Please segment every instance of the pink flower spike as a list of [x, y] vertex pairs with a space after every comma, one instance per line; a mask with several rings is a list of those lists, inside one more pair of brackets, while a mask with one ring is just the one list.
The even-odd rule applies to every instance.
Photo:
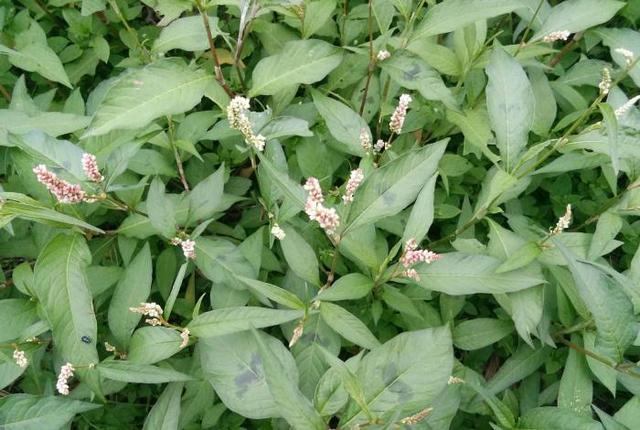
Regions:
[[391, 131], [396, 134], [400, 134], [404, 123], [408, 107], [412, 100], [411, 96], [407, 94], [402, 94], [399, 99], [399, 103], [396, 108], [392, 115], [389, 125]]
[[305, 190], [309, 192], [309, 200], [313, 200], [315, 202], [320, 202], [318, 203], [324, 202], [324, 198], [322, 192], [318, 179], [314, 177], [309, 177], [303, 187]]
[[349, 179], [346, 186], [345, 193], [342, 198], [345, 203], [353, 202], [354, 194], [355, 192], [362, 182], [364, 178], [364, 175], [362, 169], [356, 169], [351, 171]]
[[57, 199], [60, 203], [71, 204], [81, 203], [85, 198], [85, 193], [78, 184], [71, 184], [57, 177], [55, 173], [49, 171], [45, 165], [41, 164], [33, 168], [33, 171], [36, 175], [38, 181], [44, 185]]
[[92, 182], [101, 183], [104, 179], [103, 175], [100, 172], [97, 164], [97, 160], [95, 156], [88, 153], [84, 153], [82, 157], [82, 167], [85, 174]]

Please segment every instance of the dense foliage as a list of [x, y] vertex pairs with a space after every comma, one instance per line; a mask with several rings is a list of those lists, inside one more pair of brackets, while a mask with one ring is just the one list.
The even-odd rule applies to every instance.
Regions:
[[3, 270], [0, 303], [0, 429], [110, 429], [502, 429], [634, 430], [640, 425], [640, 251], [640, 112], [636, 108], [640, 84], [640, 2], [609, 0], [0, 0], [0, 254]]

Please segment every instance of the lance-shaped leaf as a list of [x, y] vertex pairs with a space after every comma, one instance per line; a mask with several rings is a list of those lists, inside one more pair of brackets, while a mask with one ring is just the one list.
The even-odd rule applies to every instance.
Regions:
[[[200, 15], [195, 15], [177, 19], [162, 29], [159, 36], [154, 42], [153, 47], [153, 51], [163, 53], [173, 49], [179, 49], [187, 51], [198, 51], [207, 50], [209, 46], [203, 19]], [[217, 17], [208, 17], [213, 38], [220, 34]]]
[[[374, 416], [404, 411], [413, 412], [418, 409], [423, 409], [432, 403], [436, 397], [446, 386], [453, 367], [453, 351], [449, 327], [440, 327], [402, 333], [372, 351], [362, 359], [356, 374], [364, 390], [364, 400]], [[351, 400], [341, 418], [340, 427], [345, 428], [368, 421], [358, 402]]]
[[284, 89], [297, 84], [310, 84], [322, 80], [325, 76], [339, 65], [342, 60], [342, 53], [334, 46], [321, 40], [310, 39], [293, 41], [286, 43], [279, 54], [264, 58], [256, 65], [252, 76], [253, 82], [249, 93], [250, 97], [261, 95], [273, 95]]
[[[295, 380], [290, 377], [285, 366], [288, 360], [282, 360], [276, 353], [272, 344], [267, 343], [256, 329], [252, 329], [253, 335], [256, 341], [263, 366], [265, 378], [269, 390], [272, 394], [282, 416], [293, 428], [298, 429], [321, 430], [325, 429], [326, 425], [311, 403], [300, 391]], [[291, 356], [289, 352], [285, 351], [287, 356]]]
[[[259, 419], [281, 416], [278, 406], [266, 383], [263, 360], [258, 350], [257, 341], [249, 330], [241, 332], [209, 339], [203, 339], [198, 342], [197, 350], [205, 376], [211, 383], [219, 397], [229, 409], [248, 418]], [[270, 347], [273, 354], [277, 357], [292, 382], [298, 384], [298, 371], [293, 358], [284, 345], [276, 339], [264, 333], [258, 332], [264, 342]]]
[[109, 306], [108, 317], [108, 321], [109, 327], [115, 338], [121, 347], [126, 350], [128, 346], [132, 333], [142, 317], [142, 315], [129, 311], [130, 307], [138, 307], [141, 303], [146, 301], [151, 289], [152, 275], [152, 265], [150, 248], [147, 243], [126, 268], [121, 278], [116, 287]]
[[496, 136], [497, 145], [506, 170], [510, 172], [517, 163], [519, 156], [526, 146], [529, 132], [533, 123], [535, 99], [531, 85], [526, 74], [517, 61], [500, 46], [495, 46], [486, 69], [488, 80], [486, 91], [486, 101], [491, 124]]
[[[91, 260], [91, 253], [83, 237], [79, 235], [66, 235], [60, 234], [49, 241], [38, 257], [34, 272], [34, 290], [52, 330], [55, 347], [64, 361], [85, 366], [99, 362], [96, 346], [97, 332], [97, 324], [91, 294], [89, 290], [85, 271]], [[94, 392], [100, 393], [98, 373], [94, 370], [86, 368], [77, 368], [77, 375], [88, 384]], [[88, 343], [82, 341], [88, 339]]]
[[418, 26], [413, 34], [413, 38], [418, 38], [437, 35], [443, 33], [447, 33], [466, 26], [477, 21], [483, 20], [511, 12], [525, 5], [516, 0], [446, 0], [435, 5], [429, 8], [427, 13], [422, 21]]
[[341, 102], [326, 96], [319, 92], [314, 90], [312, 94], [314, 104], [320, 114], [324, 120], [329, 131], [334, 138], [344, 146], [339, 147], [346, 153], [361, 156], [365, 154], [361, 146], [359, 137], [362, 130], [370, 134], [368, 126], [364, 119], [349, 107]]
[[590, 414], [587, 415], [579, 414], [569, 409], [556, 407], [539, 407], [527, 411], [520, 419], [518, 423], [518, 428], [533, 430], [546, 430], [550, 429], [559, 430], [572, 430], [576, 429], [589, 430], [602, 430], [603, 428], [601, 424], [591, 418]]
[[415, 201], [417, 196], [427, 181], [435, 172], [448, 140], [444, 140], [427, 146], [418, 150], [409, 152], [387, 164], [381, 168], [372, 172], [364, 181], [357, 191], [343, 234], [364, 225], [373, 223], [385, 217], [395, 215]]
[[620, 362], [626, 349], [631, 345], [637, 334], [637, 325], [634, 317], [632, 304], [622, 288], [595, 266], [580, 260], [561, 243], [553, 237], [552, 241], [561, 252], [567, 262], [579, 293], [594, 318], [597, 332], [596, 346], [599, 351], [615, 362]]
[[179, 423], [181, 408], [180, 402], [184, 385], [182, 382], [176, 382], [168, 384], [158, 399], [146, 418], [144, 423], [143, 430], [169, 430], [179, 428]]
[[568, 0], [561, 2], [551, 9], [550, 13], [540, 29], [539, 28], [530, 41], [540, 40], [551, 33], [559, 31], [568, 31], [571, 33], [579, 32], [603, 23], [611, 19], [616, 13], [620, 9], [625, 6], [625, 2], [613, 0]]
[[0, 399], [0, 424], [4, 430], [34, 429], [38, 428], [42, 429], [49, 428], [53, 429], [62, 428], [73, 419], [76, 414], [100, 408], [98, 404], [69, 399], [61, 396], [39, 396], [27, 394], [13, 394]]
[[358, 345], [368, 349], [373, 349], [380, 345], [379, 341], [375, 337], [361, 320], [340, 306], [327, 302], [321, 304], [320, 310], [321, 315], [325, 323], [344, 338]]
[[193, 335], [203, 338], [217, 336], [248, 330], [252, 327], [261, 328], [281, 324], [304, 316], [304, 311], [300, 310], [285, 310], [256, 307], [229, 307], [206, 312], [195, 317], [188, 326]]
[[502, 261], [489, 256], [477, 254], [468, 254], [456, 252], [442, 255], [440, 259], [430, 264], [421, 264], [416, 269], [421, 278], [419, 284], [428, 290], [440, 291], [452, 295], [457, 295], [479, 293], [489, 293], [493, 294], [517, 291], [545, 283], [544, 278], [538, 273], [532, 273], [523, 269], [500, 273], [495, 273], [496, 269], [501, 265]]
[[132, 72], [127, 72], [110, 87], [98, 106], [89, 128], [83, 137], [102, 135], [116, 129], [133, 129], [143, 127], [158, 117], [186, 112], [199, 103], [204, 93], [205, 87], [213, 77], [202, 70], [194, 70], [186, 66], [182, 62], [169, 59], [164, 59]]
[[194, 380], [194, 378], [181, 372], [168, 368], [163, 368], [155, 366], [142, 364], [136, 364], [121, 360], [117, 361], [105, 361], [97, 365], [97, 368], [103, 377], [117, 381], [148, 384], [157, 384], [169, 382], [177, 382]]

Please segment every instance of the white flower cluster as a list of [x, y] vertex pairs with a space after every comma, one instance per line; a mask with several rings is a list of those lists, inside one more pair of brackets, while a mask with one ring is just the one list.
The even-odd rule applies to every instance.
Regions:
[[602, 71], [602, 77], [600, 82], [598, 86], [600, 90], [600, 93], [604, 95], [608, 94], [610, 90], [612, 82], [610, 71], [609, 69], [605, 67]]
[[411, 96], [408, 94], [402, 94], [399, 99], [399, 103], [393, 113], [389, 124], [389, 128], [393, 133], [400, 134], [404, 123], [408, 107], [412, 100]]
[[559, 234], [570, 226], [572, 219], [572, 208], [570, 204], [567, 204], [565, 214], [561, 217], [559, 219], [555, 227], [551, 230], [550, 235], [557, 235]]
[[69, 391], [68, 380], [74, 376], [74, 371], [75, 369], [72, 364], [67, 362], [66, 364], [61, 367], [60, 372], [57, 379], [56, 388], [59, 393], [63, 395], [69, 395]]
[[417, 281], [421, 280], [416, 270], [410, 267], [420, 262], [424, 262], [428, 264], [439, 259], [441, 255], [428, 250], [419, 249], [416, 240], [412, 238], [405, 243], [405, 249], [400, 261], [400, 262], [405, 269], [403, 275]]
[[335, 209], [325, 207], [323, 203], [324, 199], [319, 181], [313, 177], [309, 177], [305, 183], [304, 188], [309, 194], [305, 206], [305, 211], [311, 220], [316, 220], [329, 236], [333, 235], [340, 224], [340, 218]]
[[182, 239], [178, 237], [175, 237], [170, 240], [170, 244], [181, 247], [183, 254], [188, 260], [196, 260], [195, 241], [190, 239]]
[[13, 353], [13, 358], [17, 365], [21, 368], [26, 368], [28, 365], [28, 360], [25, 354], [25, 352], [16, 348]]
[[280, 224], [275, 223], [272, 228], [271, 230], [271, 234], [276, 238], [279, 240], [281, 240], [285, 239], [286, 235], [286, 234], [283, 229], [278, 225]]
[[626, 102], [614, 111], [616, 118], [620, 119], [624, 117], [639, 100], [640, 102], [640, 95], [637, 95]]
[[151, 317], [151, 318], [144, 319], [146, 323], [152, 326], [157, 326], [162, 325], [162, 319], [163, 310], [161, 306], [153, 302], [149, 303], [142, 303], [137, 307], [130, 307], [129, 311], [143, 315]]
[[241, 96], [235, 96], [230, 102], [227, 108], [227, 115], [231, 128], [238, 130], [242, 133], [246, 141], [258, 151], [263, 151], [265, 146], [266, 140], [264, 136], [260, 134], [254, 134], [251, 123], [247, 115], [250, 108], [250, 100]]
[[345, 203], [349, 203], [353, 201], [355, 192], [362, 182], [364, 178], [363, 170], [359, 168], [351, 171], [350, 176], [345, 189], [345, 192], [342, 198]]
[[378, 61], [383, 61], [389, 58], [390, 58], [391, 55], [389, 51], [385, 50], [381, 50], [377, 53], [376, 57]]
[[628, 67], [634, 62], [635, 58], [634, 53], [631, 51], [627, 49], [623, 48], [618, 48], [613, 51], [623, 56], [626, 66]]
[[555, 31], [550, 33], [543, 38], [543, 41], [547, 43], [551, 43], [560, 40], [566, 41], [570, 35], [572, 33], [567, 30], [562, 30], [558, 31]]

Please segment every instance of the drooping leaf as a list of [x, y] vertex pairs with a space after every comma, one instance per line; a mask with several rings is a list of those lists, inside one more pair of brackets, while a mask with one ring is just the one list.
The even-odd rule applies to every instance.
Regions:
[[380, 345], [379, 341], [375, 337], [370, 331], [365, 324], [361, 322], [358, 318], [340, 306], [330, 303], [324, 302], [320, 307], [321, 315], [325, 323], [344, 338], [358, 345], [368, 349], [372, 349]]
[[157, 384], [171, 382], [182, 382], [195, 379], [188, 375], [169, 368], [164, 368], [150, 365], [129, 363], [128, 361], [104, 361], [97, 366], [98, 370], [103, 377], [117, 381], [150, 384]]
[[553, 32], [560, 31], [568, 31], [571, 33], [579, 32], [603, 23], [612, 18], [621, 7], [625, 6], [624, 2], [613, 0], [568, 0], [558, 4], [552, 8], [549, 15], [541, 26], [532, 37], [532, 41], [539, 40]]
[[[96, 345], [97, 337], [97, 324], [91, 294], [87, 285], [86, 270], [91, 261], [91, 254], [84, 238], [78, 235], [68, 235], [60, 234], [51, 239], [40, 253], [34, 269], [34, 290], [52, 330], [54, 345], [65, 362], [88, 365], [99, 361]], [[78, 376], [86, 382], [95, 393], [100, 393], [98, 373], [93, 369], [77, 369]], [[82, 341], [87, 338], [89, 342]]]
[[178, 428], [180, 415], [180, 402], [184, 385], [182, 382], [174, 382], [167, 385], [165, 389], [151, 409], [144, 422], [143, 430], [172, 430]]
[[375, 171], [367, 177], [357, 191], [343, 234], [344, 234], [366, 224], [372, 223], [384, 217], [395, 215], [414, 201], [426, 182], [434, 173], [448, 141], [441, 141], [416, 151], [409, 152]]
[[[364, 397], [371, 413], [378, 415], [425, 408], [433, 402], [438, 394], [444, 389], [451, 374], [453, 363], [453, 353], [449, 327], [441, 327], [402, 333], [372, 351], [362, 359], [356, 374], [364, 390]], [[357, 402], [351, 400], [348, 405], [345, 414], [341, 417], [340, 426], [344, 427], [368, 421]], [[430, 345], [426, 349], [423, 345]]]
[[535, 101], [531, 85], [525, 72], [515, 59], [504, 51], [501, 47], [495, 46], [486, 70], [488, 81], [486, 92], [487, 107], [492, 127], [496, 135], [497, 145], [506, 170], [511, 171], [515, 166], [528, 141], [528, 134], [532, 126]]
[[501, 264], [500, 260], [485, 255], [469, 254], [455, 252], [442, 255], [440, 259], [430, 264], [422, 264], [416, 268], [421, 279], [419, 283], [423, 287], [431, 290], [444, 292], [451, 295], [482, 293], [506, 293], [520, 290], [544, 283], [545, 281], [541, 276], [529, 273], [520, 269], [508, 272], [500, 273], [494, 272]]
[[210, 311], [200, 314], [189, 323], [188, 327], [193, 335], [204, 338], [211, 337], [248, 330], [252, 327], [259, 328], [277, 325], [302, 317], [305, 312], [297, 310], [284, 310], [254, 307], [230, 307]]
[[110, 87], [98, 106], [91, 123], [83, 138], [101, 135], [117, 129], [134, 129], [144, 127], [158, 117], [186, 112], [200, 102], [207, 84], [213, 78], [201, 70], [194, 70], [177, 61], [170, 59], [163, 59], [132, 72], [126, 72]]
[[71, 421], [76, 414], [100, 408], [99, 404], [80, 401], [58, 396], [39, 396], [28, 394], [14, 394], [0, 399], [0, 424], [4, 430], [25, 430], [31, 428], [61, 428]]
[[292, 41], [284, 45], [281, 53], [262, 59], [255, 67], [252, 75], [253, 81], [249, 94], [250, 97], [261, 95], [273, 95], [284, 89], [297, 84], [311, 84], [324, 78], [327, 74], [338, 66], [342, 59], [342, 53], [334, 46], [321, 40], [312, 39]]

